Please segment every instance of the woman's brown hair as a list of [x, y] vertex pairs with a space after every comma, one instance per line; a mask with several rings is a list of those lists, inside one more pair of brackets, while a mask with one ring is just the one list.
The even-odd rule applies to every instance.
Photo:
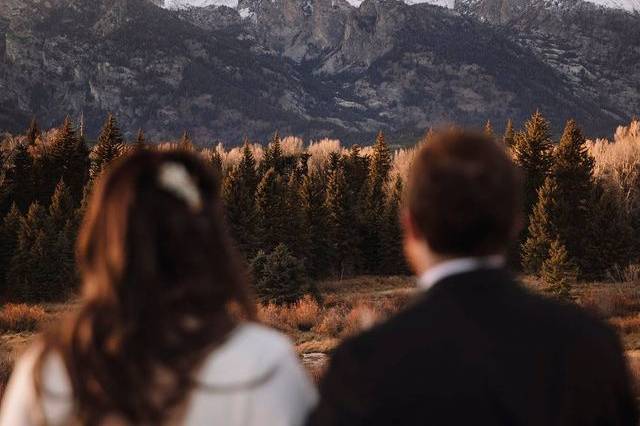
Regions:
[[[193, 388], [195, 370], [211, 350], [222, 342], [235, 325], [238, 311], [247, 318], [255, 318], [255, 307], [246, 280], [242, 263], [229, 238], [223, 218], [219, 179], [210, 168], [194, 155], [188, 153], [141, 150], [128, 156], [115, 165], [95, 186], [80, 230], [77, 246], [77, 263], [82, 277], [82, 294], [80, 306], [67, 323], [47, 335], [42, 360], [50, 350], [58, 352], [64, 359], [69, 374], [76, 410], [75, 419], [79, 424], [96, 425], [114, 417], [129, 424], [162, 424]], [[179, 172], [175, 182], [163, 182], [161, 175], [168, 169]], [[41, 395], [48, 391], [36, 373], [36, 384]], [[181, 189], [185, 176], [191, 187]]]

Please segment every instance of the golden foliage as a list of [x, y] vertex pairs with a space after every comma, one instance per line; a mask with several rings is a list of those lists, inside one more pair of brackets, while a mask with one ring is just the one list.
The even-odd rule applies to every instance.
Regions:
[[37, 329], [39, 325], [43, 322], [46, 317], [46, 311], [41, 307], [36, 305], [18, 304], [6, 304], [0, 311], [0, 332], [6, 333], [9, 332], [31, 332]]

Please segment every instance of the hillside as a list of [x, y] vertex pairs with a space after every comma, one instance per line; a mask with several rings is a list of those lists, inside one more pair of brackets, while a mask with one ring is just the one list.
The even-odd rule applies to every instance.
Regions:
[[430, 127], [452, 121], [465, 125], [480, 125], [490, 118], [498, 127], [510, 117], [519, 123], [537, 107], [559, 124], [571, 114], [584, 124], [589, 135], [600, 136], [640, 111], [640, 16], [572, 0], [564, 0], [565, 7], [550, 7], [534, 2], [486, 0], [458, 5], [452, 10], [424, 3], [411, 5], [394, 0], [365, 0], [357, 9], [344, 0], [240, 0], [236, 7], [216, 6], [176, 10], [163, 9], [149, 0], [8, 0], [0, 12], [0, 130], [21, 131], [35, 114], [45, 127], [57, 124], [68, 114], [77, 119], [83, 116], [88, 135], [94, 137], [107, 112], [114, 112], [127, 130], [142, 128], [155, 140], [175, 137], [188, 128], [197, 142], [223, 141], [237, 144], [243, 136], [263, 139], [275, 129], [309, 138], [338, 137], [354, 142], [366, 141], [377, 129], [385, 129], [394, 139], [411, 141]]

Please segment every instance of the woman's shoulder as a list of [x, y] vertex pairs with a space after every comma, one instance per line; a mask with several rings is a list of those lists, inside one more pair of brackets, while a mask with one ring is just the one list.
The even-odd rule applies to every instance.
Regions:
[[[0, 420], [0, 425], [29, 424], [40, 424], [44, 418], [47, 424], [63, 424], [62, 419], [66, 419], [72, 409], [72, 388], [62, 356], [55, 351], [46, 349], [44, 344], [38, 341], [25, 352], [17, 360], [3, 399]], [[36, 391], [36, 382], [40, 383], [40, 389]], [[38, 393], [43, 398], [38, 402]]]
[[292, 342], [289, 337], [267, 326], [254, 322], [247, 322], [239, 325], [235, 332], [235, 343], [242, 345], [247, 344], [264, 347], [266, 349], [272, 351], [286, 351], [292, 348]]
[[32, 381], [36, 375], [40, 376], [38, 381], [42, 386], [44, 395], [61, 396], [68, 396], [71, 391], [71, 386], [66, 367], [63, 359], [60, 353], [55, 350], [46, 348], [45, 344], [41, 341], [37, 340], [17, 359], [13, 374], [20, 379]]
[[224, 343], [212, 351], [206, 359], [199, 373], [199, 381], [207, 385], [231, 385], [255, 380], [262, 376], [274, 373], [277, 368], [283, 367], [283, 363], [289, 361], [294, 351], [292, 342], [288, 337], [268, 327], [252, 322], [239, 324], [231, 333]]

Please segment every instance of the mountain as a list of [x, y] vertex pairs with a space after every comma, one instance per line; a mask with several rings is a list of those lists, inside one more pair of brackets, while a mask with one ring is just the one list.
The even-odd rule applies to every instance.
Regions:
[[577, 0], [566, 0], [556, 3], [550, 3], [546, 0], [518, 0], [506, 2], [502, 0], [477, 0], [473, 2], [460, 2], [455, 5], [460, 12], [489, 24], [512, 41], [528, 51], [562, 77], [567, 87], [580, 99], [593, 99], [605, 114], [617, 118], [640, 110], [640, 15], [620, 11]]
[[77, 118], [83, 115], [88, 134], [94, 137], [107, 113], [114, 112], [130, 136], [141, 127], [154, 139], [175, 137], [187, 128], [198, 142], [223, 141], [236, 144], [245, 136], [264, 139], [275, 129], [309, 138], [340, 137], [349, 142], [364, 142], [382, 128], [399, 141], [412, 141], [429, 127], [453, 121], [478, 127], [490, 118], [497, 128], [510, 117], [519, 123], [538, 107], [560, 128], [566, 118], [576, 117], [593, 137], [608, 134], [613, 126], [626, 121], [640, 110], [640, 16], [575, 0], [562, 0], [556, 5], [540, 0], [464, 0], [451, 9], [425, 3], [411, 4], [394, 0], [365, 0], [358, 8], [343, 0], [239, 0], [238, 4], [166, 9], [161, 0], [2, 0], [8, 5], [0, 9], [0, 130], [22, 131], [31, 116], [36, 114], [44, 127], [59, 123], [67, 114]]
[[[237, 0], [151, 0], [162, 6], [172, 9], [181, 9], [197, 7], [218, 6], [237, 7]], [[592, 3], [608, 8], [632, 11], [640, 11], [640, 0], [588, 0]], [[455, 5], [455, 0], [403, 0], [408, 4], [413, 4], [426, 3], [454, 9]], [[362, 3], [362, 0], [348, 0], [350, 4], [357, 7]]]
[[625, 10], [630, 11], [640, 11], [640, 0], [591, 0], [592, 3], [603, 6], [608, 8]]
[[[238, 4], [238, 0], [152, 0], [158, 4], [169, 9], [185, 9], [192, 8], [216, 6], [237, 7]], [[452, 8], [454, 7], [454, 0], [404, 0], [408, 4], [412, 4], [427, 3]], [[351, 6], [358, 7], [364, 0], [347, 0]], [[635, 0], [616, 0], [619, 1], [637, 1]], [[162, 4], [157, 3], [162, 1]]]

